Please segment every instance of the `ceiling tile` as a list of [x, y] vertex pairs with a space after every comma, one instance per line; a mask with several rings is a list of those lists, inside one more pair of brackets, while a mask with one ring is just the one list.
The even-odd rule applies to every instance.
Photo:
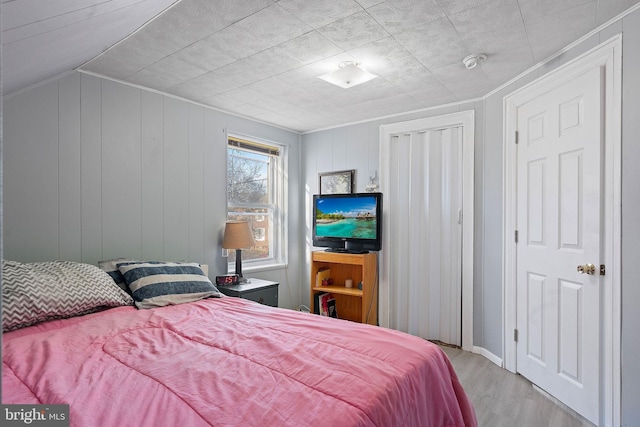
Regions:
[[423, 105], [434, 105], [430, 103], [432, 99], [447, 99], [449, 103], [454, 98], [457, 100], [448, 88], [441, 84], [436, 86], [432, 86], [428, 88], [417, 88], [412, 91], [407, 93], [410, 97], [418, 102]]
[[243, 66], [259, 69], [266, 74], [270, 76], [279, 74], [302, 66], [303, 64], [294, 58], [290, 56], [286, 50], [277, 46], [255, 54], [243, 60], [245, 62]]
[[596, 0], [537, 0], [534, 2], [528, 2], [524, 1], [520, 2], [520, 7], [522, 15], [525, 21], [531, 20], [542, 17], [555, 14], [563, 10], [569, 9], [574, 7], [591, 3], [596, 3]]
[[461, 60], [458, 62], [432, 70], [432, 74], [438, 79], [438, 81], [449, 86], [453, 83], [464, 81], [472, 79], [477, 75], [481, 73], [484, 77], [484, 72], [480, 69], [485, 65], [483, 64], [473, 69], [466, 69]]
[[412, 56], [408, 56], [398, 60], [378, 75], [383, 78], [401, 90], [405, 92], [413, 91], [416, 87], [430, 87], [439, 85], [440, 83], [430, 71], [425, 68], [425, 66]]
[[238, 58], [232, 56], [225, 52], [226, 51], [217, 44], [218, 41], [215, 36], [210, 36], [176, 52], [173, 56], [190, 64], [202, 67], [208, 70], [213, 70], [229, 64], [236, 61]]
[[245, 104], [234, 107], [229, 107], [229, 111], [236, 114], [244, 115], [257, 116], [266, 114], [269, 111], [258, 106], [250, 104]]
[[223, 50], [225, 54], [238, 59], [246, 57], [297, 37], [311, 31], [310, 27], [300, 20], [294, 17], [276, 4], [260, 11], [218, 32], [211, 36], [211, 42]]
[[482, 33], [477, 33], [471, 36], [465, 34], [463, 37], [468, 47], [470, 53], [485, 53], [490, 55], [510, 49], [526, 46], [529, 47], [529, 40], [523, 23], [521, 22], [511, 26], [498, 26], [494, 29], [488, 32]]
[[271, 97], [280, 98], [299, 97], [306, 91], [303, 85], [294, 84], [286, 79], [281, 78], [284, 74], [281, 75], [270, 77], [255, 83], [247, 87], [256, 92], [263, 95], [263, 98]]
[[319, 28], [338, 20], [363, 10], [363, 9], [356, 1], [350, 0], [342, 0], [338, 1], [330, 0], [281, 0], [277, 3], [285, 9], [309, 25], [314, 28]]
[[[178, 1], [169, 10], [157, 19], [157, 25], [164, 26], [165, 30], [172, 34], [177, 34], [182, 38], [191, 42], [199, 40], [235, 22], [232, 15], [221, 13], [220, 7], [229, 2], [203, 0]], [[265, 2], [261, 2], [257, 6], [261, 8], [266, 6]], [[248, 9], [253, 13], [255, 8]]]
[[348, 53], [357, 61], [362, 64], [364, 69], [379, 75], [383, 74], [388, 70], [395, 69], [395, 65], [401, 60], [412, 55], [393, 37], [388, 37], [348, 51]]
[[317, 31], [312, 31], [283, 43], [278, 46], [282, 50], [287, 51], [290, 56], [296, 59], [303, 64], [309, 64], [340, 53], [341, 49]]
[[263, 70], [251, 66], [251, 62], [249, 58], [246, 58], [223, 67], [214, 71], [220, 80], [224, 82], [228, 90], [245, 86], [262, 80], [270, 76]]
[[492, 33], [501, 28], [505, 27], [514, 28], [521, 27], [524, 35], [524, 27], [517, 0], [492, 0], [475, 7], [449, 16], [449, 19], [458, 33], [466, 40], [472, 39], [482, 34]]
[[235, 24], [233, 24], [248, 33], [251, 33], [254, 38], [259, 38], [267, 40], [272, 46], [289, 40], [313, 30], [308, 25], [284, 9], [277, 3], [271, 6], [251, 15]]
[[352, 56], [345, 52], [332, 56], [330, 56], [295, 69], [283, 74], [283, 77], [286, 77], [292, 80], [292, 84], [299, 84], [303, 85], [317, 83], [324, 85], [334, 86], [316, 77], [337, 70], [342, 62], [355, 60]]
[[420, 104], [422, 108], [426, 108], [440, 106], [458, 102], [462, 100], [465, 100], [469, 98], [460, 98], [452, 94], [451, 95], [447, 95], [440, 97], [427, 95], [423, 99], [419, 100]]
[[419, 2], [411, 0], [388, 0], [383, 3], [374, 6], [367, 10], [375, 20], [381, 24], [389, 33], [396, 34], [435, 20], [445, 16], [444, 12], [435, 0], [427, 0]]
[[469, 49], [466, 43], [459, 34], [453, 27], [449, 19], [445, 18], [436, 20], [396, 35], [395, 38], [424, 65], [430, 70], [456, 63], [469, 53]]
[[118, 44], [117, 49], [111, 49], [87, 63], [82, 68], [87, 71], [91, 71], [97, 73], [120, 79], [124, 79], [151, 65], [165, 57], [165, 54], [154, 49], [141, 42], [140, 38], [131, 37]]
[[347, 50], [352, 49], [390, 36], [369, 14], [363, 11], [334, 22], [318, 29], [318, 31], [342, 49]]
[[152, 47], [156, 50], [168, 55], [172, 54], [188, 46], [198, 40], [198, 35], [195, 27], [189, 27], [188, 14], [186, 10], [190, 2], [185, 2], [181, 1], [154, 20], [145, 25], [144, 31], [140, 31], [132, 35], [133, 38], [139, 38], [141, 43]]
[[447, 15], [451, 15], [479, 6], [493, 0], [437, 0], [438, 4], [440, 5]]
[[537, 63], [546, 59], [559, 51], [558, 46], [565, 46], [578, 39], [583, 34], [579, 33], [566, 33], [552, 39], [548, 39], [543, 42], [533, 43], [531, 45], [532, 53], [534, 58], [534, 62]]
[[225, 82], [219, 78], [218, 70], [215, 70], [185, 82], [179, 84], [168, 89], [168, 92], [191, 100], [199, 101], [228, 91], [232, 89], [225, 86]]
[[243, 19], [277, 2], [279, 0], [187, 0], [190, 1], [195, 1], [208, 4], [213, 9], [215, 14], [219, 16], [229, 23], [234, 23]]
[[175, 94], [197, 100], [204, 99], [219, 94], [225, 93], [232, 90], [255, 83], [268, 77], [268, 75], [259, 69], [249, 68], [244, 66], [246, 60], [240, 60], [182, 83], [170, 88], [170, 92]]
[[233, 91], [229, 92], [224, 94], [220, 94], [200, 99], [201, 103], [223, 110], [230, 110], [231, 108], [239, 106], [248, 103], [233, 95]]
[[278, 100], [271, 99], [265, 98], [267, 99], [261, 99], [255, 100], [251, 102], [252, 105], [257, 106], [267, 111], [278, 112], [286, 115], [286, 112], [290, 112], [299, 111], [300, 107], [293, 105], [289, 102]]
[[376, 5], [384, 2], [386, 0], [356, 0], [357, 3], [361, 6], [366, 9]]
[[526, 71], [528, 67], [523, 68], [514, 68], [497, 71], [491, 73], [487, 73], [487, 78], [494, 84], [495, 88], [511, 80], [522, 73], [522, 72]]
[[487, 60], [482, 62], [480, 66], [487, 76], [491, 77], [493, 74], [507, 70], [513, 70], [522, 71], [535, 65], [533, 54], [529, 46], [521, 47], [507, 50], [490, 55]]
[[236, 25], [232, 25], [214, 34], [207, 38], [207, 42], [219, 49], [227, 56], [237, 59], [244, 58], [268, 48], [273, 45], [268, 40], [256, 38], [253, 34]]
[[445, 85], [459, 100], [472, 99], [481, 97], [496, 87], [496, 84], [489, 79], [481, 70], [474, 69], [470, 71], [475, 71], [470, 78], [463, 80], [458, 80], [450, 84], [445, 83]]
[[593, 29], [595, 25], [597, 2], [590, 2], [575, 7], [537, 18], [526, 20], [525, 24], [531, 43], [535, 45], [545, 41], [554, 39], [566, 34], [573, 34], [578, 33], [585, 34], [589, 29]]
[[130, 77], [130, 81], [134, 83], [145, 84], [149, 85], [153, 88], [163, 90], [207, 73], [205, 69], [188, 63], [173, 56], [169, 56], [142, 70]]
[[392, 96], [366, 101], [355, 105], [352, 107], [366, 111], [373, 111], [377, 117], [402, 113], [415, 110], [422, 108], [421, 104], [406, 94], [400, 94]]

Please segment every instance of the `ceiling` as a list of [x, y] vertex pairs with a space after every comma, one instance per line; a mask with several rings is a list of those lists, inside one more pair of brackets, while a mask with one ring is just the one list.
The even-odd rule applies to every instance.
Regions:
[[[183, 0], [2, 0], [3, 93], [8, 94], [76, 68], [84, 71], [168, 93], [238, 115], [300, 132], [306, 132], [481, 97], [638, 3], [640, 0]], [[316, 78], [335, 69], [344, 61], [356, 61], [379, 78], [345, 90]], [[485, 53], [489, 58], [474, 69], [466, 69], [461, 60], [471, 53]]]

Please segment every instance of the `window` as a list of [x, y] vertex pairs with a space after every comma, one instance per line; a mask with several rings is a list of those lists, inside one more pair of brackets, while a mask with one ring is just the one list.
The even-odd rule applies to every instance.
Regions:
[[[285, 263], [285, 238], [286, 232], [284, 220], [284, 176], [285, 158], [284, 147], [268, 142], [248, 139], [229, 135], [227, 154], [227, 219], [248, 221], [253, 231], [256, 244], [253, 248], [243, 249], [242, 254], [244, 268], [281, 264]], [[235, 265], [235, 251], [228, 251], [229, 272], [233, 270]]]

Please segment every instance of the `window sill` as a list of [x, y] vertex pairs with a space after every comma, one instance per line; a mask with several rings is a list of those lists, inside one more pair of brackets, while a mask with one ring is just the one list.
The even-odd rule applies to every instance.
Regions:
[[[286, 263], [279, 263], [277, 264], [270, 264], [251, 266], [243, 265], [242, 268], [243, 276], [247, 273], [259, 272], [266, 271], [281, 270], [286, 269], [289, 265]], [[230, 274], [236, 273], [233, 265], [229, 270]]]

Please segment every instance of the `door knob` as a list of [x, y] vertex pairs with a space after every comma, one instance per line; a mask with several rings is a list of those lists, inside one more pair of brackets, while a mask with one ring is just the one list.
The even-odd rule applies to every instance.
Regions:
[[582, 274], [585, 273], [589, 275], [595, 275], [595, 271], [596, 269], [595, 265], [591, 264], [587, 264], [583, 265], [578, 265], [577, 267], [577, 271]]

